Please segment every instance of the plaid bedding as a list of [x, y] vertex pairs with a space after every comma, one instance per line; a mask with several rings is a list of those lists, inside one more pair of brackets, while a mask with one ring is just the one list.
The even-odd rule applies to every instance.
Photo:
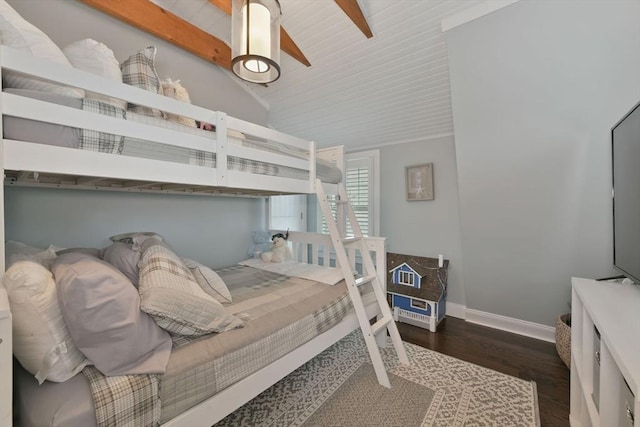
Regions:
[[[243, 172], [275, 176], [280, 176], [281, 167], [277, 165], [232, 156], [228, 156], [227, 165], [228, 169]], [[211, 168], [216, 167], [216, 158], [215, 153], [192, 150], [190, 152], [190, 164], [198, 166], [209, 167]], [[305, 171], [286, 167], [281, 168], [286, 169], [290, 174], [294, 173], [289, 171], [298, 171], [293, 178], [305, 179], [309, 174]]]
[[[216, 168], [216, 154], [211, 152], [195, 150], [177, 146], [152, 142], [141, 139], [121, 136], [92, 130], [80, 129], [80, 149], [120, 155], [179, 163], [211, 168]], [[136, 122], [188, 133], [209, 139], [215, 140], [215, 133], [169, 121], [156, 117], [151, 117], [124, 110], [114, 106], [92, 99], [82, 98], [82, 109], [86, 111], [124, 119]], [[232, 156], [227, 156], [227, 169], [242, 172], [287, 178], [306, 180], [310, 174], [306, 170]], [[238, 132], [231, 131], [231, 140], [248, 147], [305, 159], [307, 154], [302, 151], [296, 152], [290, 149], [281, 149], [277, 144], [245, 140], [240, 139], [244, 136]], [[317, 171], [318, 177], [328, 182], [340, 182], [341, 176], [335, 167], [327, 168], [319, 164]]]
[[[105, 377], [92, 367], [88, 367], [83, 371], [90, 381], [99, 426], [114, 425], [156, 425], [167, 421], [271, 363], [340, 322], [353, 309], [344, 281], [332, 286], [244, 266], [233, 267], [216, 270], [231, 292], [233, 303], [224, 306], [228, 312], [245, 319], [245, 327], [218, 334], [210, 334], [197, 337], [173, 336], [174, 346], [165, 374], [158, 376], [137, 375], [114, 377]], [[365, 303], [371, 301], [372, 293], [363, 297]]]
[[[135, 138], [125, 137], [123, 155], [188, 164], [196, 166], [212, 168], [216, 168], [216, 154], [211, 152], [155, 143]], [[280, 166], [264, 162], [246, 159], [234, 156], [227, 156], [227, 166], [229, 170], [298, 179], [308, 179], [308, 171], [290, 167]], [[126, 116], [127, 120], [192, 134], [215, 141], [216, 133], [157, 118], [142, 115], [128, 111]], [[306, 158], [306, 153], [291, 153], [283, 151], [263, 142], [253, 142], [245, 139], [241, 143], [242, 134], [230, 130], [230, 139], [245, 146], [266, 151], [289, 155], [300, 158]], [[328, 182], [337, 182], [332, 176]], [[322, 169], [319, 169], [319, 177], [322, 178]]]
[[[162, 378], [160, 397], [163, 405], [161, 422], [165, 422], [247, 376], [271, 363], [335, 325], [353, 309], [344, 281], [333, 286], [244, 266], [236, 266], [228, 268], [216, 270], [228, 286], [234, 301], [225, 306], [228, 311], [245, 319], [244, 328], [198, 338], [174, 337], [174, 347], [167, 371]], [[365, 302], [370, 301], [366, 295]]]
[[83, 373], [89, 381], [95, 408], [98, 427], [120, 426], [125, 427], [133, 427], [154, 426], [158, 425], [161, 413], [161, 406], [158, 398], [159, 384], [159, 379], [157, 375], [130, 375], [106, 377], [92, 366], [88, 366], [83, 369]]
[[[80, 149], [113, 154], [122, 154], [124, 143], [124, 138], [123, 136], [100, 132], [95, 130], [81, 129], [80, 138]], [[124, 119], [126, 118], [126, 111], [120, 108], [92, 99], [82, 98], [82, 110], [93, 113]]]

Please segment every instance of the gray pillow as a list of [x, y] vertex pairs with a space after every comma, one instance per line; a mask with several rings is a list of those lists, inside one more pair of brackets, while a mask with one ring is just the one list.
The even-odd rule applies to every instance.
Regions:
[[106, 262], [82, 253], [68, 253], [57, 257], [52, 267], [56, 283], [58, 298], [63, 316], [76, 346], [104, 375], [110, 376], [132, 374], [165, 373], [172, 345], [169, 335], [157, 326], [149, 316], [140, 311], [138, 293], [129, 280], [114, 267]]
[[134, 286], [138, 287], [138, 262], [140, 258], [140, 252], [132, 250], [132, 245], [120, 242], [114, 242], [113, 244], [100, 250], [101, 258], [115, 267], [127, 277], [132, 282]]
[[130, 244], [134, 244], [134, 239], [138, 241], [144, 240], [146, 238], [151, 238], [153, 237], [159, 239], [160, 241], [164, 241], [164, 238], [160, 234], [153, 232], [127, 232], [129, 233], [124, 233], [116, 235], [109, 237], [110, 240], [114, 242], [120, 242]]
[[222, 332], [244, 325], [242, 320], [226, 312], [222, 304], [202, 290], [189, 270], [176, 254], [163, 245], [153, 245], [146, 249], [142, 254], [139, 265], [140, 269], [139, 291], [141, 300], [140, 309], [151, 315], [158, 325], [164, 329], [175, 334], [196, 336], [214, 332]]
[[70, 248], [66, 249], [58, 250], [56, 253], [57, 256], [63, 255], [63, 254], [75, 252], [76, 253], [83, 253], [97, 258], [101, 258], [100, 250], [95, 248]]

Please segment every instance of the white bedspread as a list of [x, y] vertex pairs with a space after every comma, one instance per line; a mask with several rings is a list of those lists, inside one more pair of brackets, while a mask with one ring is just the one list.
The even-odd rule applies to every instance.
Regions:
[[260, 259], [248, 259], [237, 264], [239, 264], [277, 273], [288, 276], [302, 278], [330, 285], [334, 285], [344, 279], [343, 271], [339, 268], [308, 264], [291, 260], [287, 260], [281, 263], [264, 262]]

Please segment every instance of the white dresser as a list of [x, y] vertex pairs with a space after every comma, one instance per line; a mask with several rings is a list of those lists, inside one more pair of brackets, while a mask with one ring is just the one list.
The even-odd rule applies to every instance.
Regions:
[[600, 426], [605, 427], [628, 426], [640, 427], [640, 286], [579, 278], [572, 278], [571, 388], [570, 421], [572, 427], [583, 426]]

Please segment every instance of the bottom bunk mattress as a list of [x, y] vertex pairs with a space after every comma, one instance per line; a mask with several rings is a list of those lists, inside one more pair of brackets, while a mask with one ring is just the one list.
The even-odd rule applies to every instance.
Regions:
[[[333, 286], [304, 279], [286, 276], [246, 266], [235, 266], [217, 270], [231, 292], [233, 302], [225, 306], [228, 311], [245, 319], [245, 327], [221, 333], [192, 338], [181, 336], [173, 336], [174, 345], [165, 375], [159, 376], [158, 398], [161, 403], [160, 423], [164, 423], [229, 386], [264, 367], [340, 322], [352, 308], [344, 281]], [[110, 417], [105, 425], [117, 424], [117, 414], [108, 415], [110, 402], [104, 402], [105, 392], [99, 400], [87, 393], [89, 386], [88, 376], [95, 377], [96, 369], [84, 368], [93, 372], [84, 372], [64, 383], [46, 383], [40, 388], [33, 376], [16, 373], [16, 398], [21, 426], [42, 425], [75, 425], [69, 416], [86, 424], [87, 419], [98, 425], [94, 412]], [[73, 413], [69, 413], [69, 402], [59, 396], [73, 396]], [[365, 296], [365, 302], [373, 301], [372, 294]]]

